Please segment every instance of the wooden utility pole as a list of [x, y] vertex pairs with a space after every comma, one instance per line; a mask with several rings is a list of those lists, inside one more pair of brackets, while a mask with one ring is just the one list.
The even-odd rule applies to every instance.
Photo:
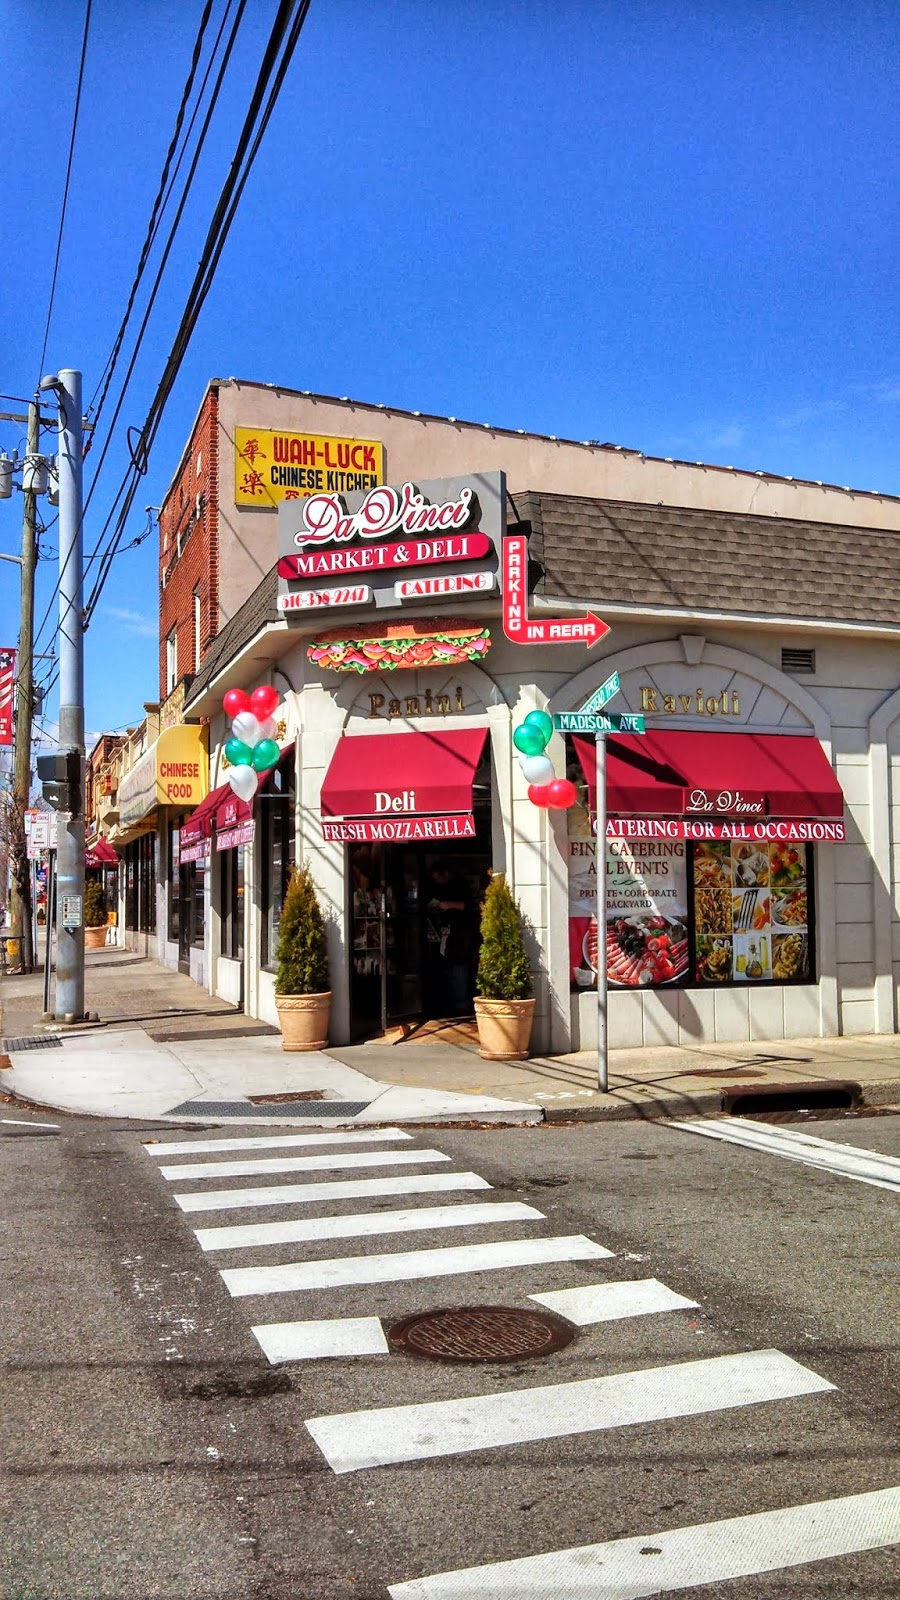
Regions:
[[[34, 967], [31, 879], [25, 830], [25, 813], [29, 805], [31, 778], [31, 735], [33, 708], [33, 637], [36, 552], [37, 498], [32, 489], [25, 489], [22, 535], [20, 625], [18, 648], [11, 849], [12, 869], [10, 907], [13, 936], [18, 939], [22, 972], [30, 973]], [[31, 402], [28, 410], [26, 456], [33, 457], [39, 453], [39, 413], [37, 403]]]

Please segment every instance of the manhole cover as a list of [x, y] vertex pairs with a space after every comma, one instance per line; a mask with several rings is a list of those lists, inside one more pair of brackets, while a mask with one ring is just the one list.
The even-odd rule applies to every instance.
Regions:
[[393, 1349], [410, 1355], [444, 1361], [495, 1362], [519, 1360], [548, 1355], [563, 1348], [574, 1339], [577, 1329], [564, 1319], [548, 1312], [499, 1306], [478, 1306], [446, 1309], [415, 1314], [394, 1325], [387, 1335]]

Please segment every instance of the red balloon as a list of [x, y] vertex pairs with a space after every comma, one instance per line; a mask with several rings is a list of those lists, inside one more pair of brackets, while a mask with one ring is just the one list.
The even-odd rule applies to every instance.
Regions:
[[572, 806], [577, 800], [577, 791], [575, 785], [569, 780], [565, 778], [557, 778], [546, 786], [548, 797], [546, 803], [551, 809], [566, 809]]
[[263, 721], [273, 714], [279, 702], [279, 692], [269, 685], [263, 685], [254, 690], [249, 699], [249, 708], [259, 720]]
[[228, 718], [233, 718], [240, 713], [250, 708], [250, 698], [245, 691], [238, 689], [230, 689], [223, 697], [223, 708]]
[[529, 785], [527, 792], [529, 800], [536, 806], [541, 808], [545, 808], [550, 804], [549, 791], [552, 785], [548, 784], [544, 785]]

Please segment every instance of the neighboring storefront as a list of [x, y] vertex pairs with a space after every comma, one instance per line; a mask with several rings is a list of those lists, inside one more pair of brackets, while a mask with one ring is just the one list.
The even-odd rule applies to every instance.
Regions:
[[181, 832], [190, 814], [206, 798], [208, 787], [207, 730], [195, 724], [182, 723], [162, 728], [118, 781], [119, 820], [113, 841], [123, 860], [124, 893], [122, 903], [124, 944], [128, 948], [139, 949], [205, 983], [204, 938], [206, 889], [204, 867], [190, 859], [182, 861]]
[[[622, 1046], [893, 1031], [899, 978], [891, 946], [898, 905], [892, 830], [892, 774], [900, 762], [900, 705], [892, 624], [877, 594], [869, 616], [850, 616], [840, 563], [805, 606], [779, 593], [771, 618], [739, 609], [764, 547], [777, 570], [778, 538], [802, 566], [805, 539], [823, 540], [822, 528], [761, 518], [677, 512], [680, 535], [699, 563], [680, 558], [677, 584], [661, 578], [672, 510], [533, 494], [516, 498], [517, 528], [528, 533], [530, 569], [515, 643], [501, 625], [502, 547], [508, 502], [500, 473], [284, 505], [278, 582], [271, 574], [218, 642], [188, 695], [187, 714], [211, 718], [216, 785], [225, 789], [223, 691], [272, 681], [284, 697], [277, 713], [283, 757], [235, 833], [207, 813], [205, 894], [209, 988], [274, 1022], [274, 949], [290, 863], [309, 860], [330, 926], [333, 1041], [369, 1036], [398, 1021], [446, 1014], [474, 991], [478, 904], [490, 871], [504, 870], [523, 909], [537, 992], [535, 1048], [556, 1051], [591, 1047], [596, 1037], [597, 868], [593, 740], [555, 734], [547, 754], [577, 785], [580, 801], [566, 814], [533, 807], [512, 749], [512, 729], [531, 708], [575, 712], [614, 670], [621, 681], [612, 711], [643, 714], [647, 732], [609, 736], [605, 938], [609, 965], [611, 1043]], [[702, 546], [731, 537], [724, 593]], [[611, 625], [598, 648], [585, 650], [592, 612]], [[829, 528], [836, 551], [849, 546], [848, 529]], [[450, 920], [433, 911], [445, 899], [460, 909]]]

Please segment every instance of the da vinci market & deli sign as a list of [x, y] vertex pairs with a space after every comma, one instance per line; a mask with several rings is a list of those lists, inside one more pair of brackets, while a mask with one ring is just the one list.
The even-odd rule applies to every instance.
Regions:
[[[506, 489], [504, 473], [488, 473], [416, 483], [407, 481], [395, 486], [381, 485], [357, 495], [319, 494], [282, 506], [279, 511], [279, 610], [287, 615], [329, 605], [359, 604], [358, 591], [367, 586], [376, 609], [399, 609], [409, 593], [407, 586], [421, 568], [423, 580], [437, 568], [449, 581], [432, 593], [475, 593], [493, 586], [498, 569], [505, 514]], [[397, 582], [398, 570], [403, 572], [403, 585]]]

